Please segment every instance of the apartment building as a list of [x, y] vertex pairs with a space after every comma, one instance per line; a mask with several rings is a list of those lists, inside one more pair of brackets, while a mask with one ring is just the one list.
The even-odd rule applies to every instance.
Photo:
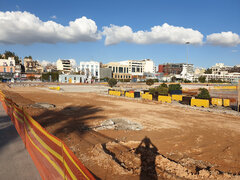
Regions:
[[[183, 69], [183, 67], [187, 65], [186, 63], [165, 63], [167, 64], [162, 64], [158, 65], [158, 73], [162, 73], [166, 75], [177, 75], [182, 73]], [[193, 73], [193, 64], [188, 64], [187, 68], [189, 73]]]
[[111, 62], [105, 65], [103, 65], [107, 68], [113, 69], [112, 70], [113, 78], [120, 80], [120, 79], [124, 80], [125, 79], [131, 79], [132, 77], [132, 76], [129, 72], [129, 66], [124, 62], [126, 61], [122, 62], [124, 61], [120, 62]]
[[36, 73], [41, 74], [43, 72], [43, 68], [39, 63], [38, 61], [34, 60], [33, 60], [30, 58], [24, 58], [24, 63], [25, 73]]
[[62, 72], [64, 74], [70, 74], [72, 68], [70, 60], [64, 60], [58, 59], [56, 63], [57, 69], [57, 70]]
[[80, 74], [86, 75], [89, 78], [95, 78], [95, 82], [96, 80], [99, 81], [100, 81], [100, 63], [95, 61], [89, 61], [85, 62], [80, 62], [80, 68], [79, 66]]
[[0, 59], [0, 73], [15, 73], [15, 62], [14, 57], [10, 57], [7, 59]]

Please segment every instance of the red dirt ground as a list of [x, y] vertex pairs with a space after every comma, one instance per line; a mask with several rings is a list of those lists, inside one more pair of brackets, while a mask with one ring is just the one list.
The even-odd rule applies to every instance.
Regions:
[[[103, 179], [139, 179], [140, 171], [144, 163], [139, 154], [135, 153], [138, 146], [146, 135], [150, 139], [151, 143], [155, 145], [157, 149], [157, 155], [150, 153], [147, 162], [153, 155], [156, 160], [156, 171], [159, 179], [186, 179], [233, 178], [235, 174], [240, 175], [240, 117], [231, 115], [208, 112], [204, 112], [192, 109], [181, 108], [172, 104], [162, 104], [158, 102], [140, 101], [123, 98], [112, 97], [104, 94], [88, 93], [70, 93], [44, 90], [36, 87], [25, 87], [9, 88], [2, 85], [0, 89], [21, 106], [45, 128], [51, 133], [63, 140], [91, 172], [97, 177]], [[96, 131], [90, 128], [98, 126], [102, 121], [114, 118], [125, 118], [131, 121], [137, 122], [142, 124], [144, 129], [139, 131], [123, 130], [100, 130]], [[29, 106], [37, 102], [42, 102], [55, 104], [56, 108], [50, 110], [42, 109], [37, 109]]]

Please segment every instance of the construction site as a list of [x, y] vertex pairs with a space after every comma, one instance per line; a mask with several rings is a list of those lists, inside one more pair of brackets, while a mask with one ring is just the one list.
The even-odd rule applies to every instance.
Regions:
[[129, 94], [141, 90], [146, 90], [150, 87], [143, 83], [121, 83], [114, 89], [110, 89], [107, 84], [88, 85], [84, 84], [73, 85], [38, 83], [16, 83], [14, 84], [0, 84], [0, 90], [20, 108], [24, 110], [48, 132], [63, 141], [75, 155], [96, 179], [157, 179], [240, 179], [240, 113], [238, 112], [239, 92], [238, 86], [224, 86], [200, 84], [182, 84], [183, 95], [193, 96], [198, 93], [198, 89], [204, 87], [208, 89], [212, 97], [221, 99], [221, 104], [215, 106], [213, 102], [207, 105], [189, 105], [181, 103], [169, 96], [171, 101], [155, 100], [147, 97], [148, 93], [140, 92], [137, 98]]

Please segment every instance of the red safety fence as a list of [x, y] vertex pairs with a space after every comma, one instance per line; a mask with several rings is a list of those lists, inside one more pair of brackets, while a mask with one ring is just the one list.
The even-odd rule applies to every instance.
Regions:
[[6, 112], [10, 117], [18, 133], [22, 139], [33, 161], [39, 172], [42, 179], [46, 180], [69, 179], [74, 179], [72, 180], [81, 179], [95, 179], [93, 176], [80, 161], [64, 143], [64, 142], [49, 133], [36, 121], [22, 109], [17, 106], [12, 100], [8, 98], [0, 91], [0, 99], [4, 108]]

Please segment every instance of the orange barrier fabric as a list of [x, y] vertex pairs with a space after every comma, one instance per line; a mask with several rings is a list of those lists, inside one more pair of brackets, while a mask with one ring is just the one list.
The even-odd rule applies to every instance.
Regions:
[[0, 91], [0, 99], [4, 108], [6, 112], [10, 117], [16, 129], [23, 141], [34, 163], [37, 168], [42, 179], [46, 180], [71, 179], [75, 180], [80, 179], [88, 179], [90, 180], [95, 179], [92, 175], [87, 169], [80, 161], [63, 142], [56, 137], [47, 132], [44, 128], [29, 115], [21, 109], [10, 99], [6, 98], [4, 94]]

